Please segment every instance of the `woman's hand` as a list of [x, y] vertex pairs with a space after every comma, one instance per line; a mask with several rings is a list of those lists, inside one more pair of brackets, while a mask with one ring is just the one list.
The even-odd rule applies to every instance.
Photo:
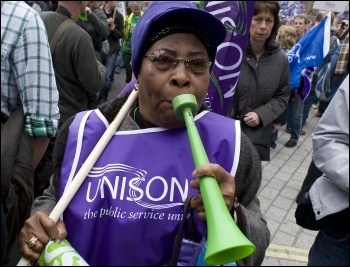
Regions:
[[85, 11], [88, 15], [91, 13], [91, 9], [88, 7], [87, 8], [86, 6]]
[[272, 133], [274, 133], [279, 130], [279, 129], [281, 126], [281, 124], [279, 123], [273, 123], [272, 126]]
[[[197, 178], [197, 179], [190, 182], [192, 188], [200, 190], [199, 185], [199, 178], [203, 176], [210, 176], [216, 178], [217, 181], [227, 207], [229, 211], [233, 208], [235, 197], [235, 180], [233, 176], [225, 170], [218, 164], [204, 164], [196, 168], [196, 170], [192, 173], [192, 177]], [[205, 209], [203, 205], [203, 201], [202, 197], [200, 193], [199, 193], [193, 197], [190, 202], [190, 206], [197, 211], [197, 217], [205, 222], [206, 218]]]
[[[42, 251], [51, 239], [58, 243], [62, 240], [66, 238], [67, 234], [66, 228], [64, 222], [59, 220], [57, 223], [50, 218], [47, 213], [39, 211], [26, 220], [24, 225], [19, 234], [18, 241], [19, 246], [21, 254], [27, 259], [33, 261], [38, 259]], [[32, 247], [30, 247], [28, 241], [35, 236], [37, 239]]]
[[261, 120], [258, 114], [254, 112], [248, 112], [244, 117], [244, 121], [247, 125], [251, 127], [255, 127], [259, 125]]

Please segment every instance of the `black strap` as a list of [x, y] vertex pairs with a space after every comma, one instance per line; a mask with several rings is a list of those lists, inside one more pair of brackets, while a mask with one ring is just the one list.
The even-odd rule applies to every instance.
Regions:
[[[244, 212], [243, 214], [242, 206], [238, 203], [235, 207], [236, 217], [237, 215], [236, 223], [239, 228], [243, 233], [244, 231], [244, 226], [246, 222], [245, 219]], [[236, 261], [236, 262], [238, 266], [245, 266], [243, 259], [239, 260]]]
[[7, 116], [3, 113], [1, 111], [1, 123], [6, 123], [7, 119], [8, 121], [8, 116]]
[[[169, 264], [169, 266], [177, 266], [177, 263], [181, 247], [184, 232], [184, 228], [186, 220], [187, 214], [189, 213], [190, 207], [189, 203], [193, 196], [186, 198], [186, 200], [184, 206], [183, 215], [181, 223], [176, 237], [173, 251], [171, 260]], [[193, 220], [191, 219], [190, 219], [191, 221]]]
[[54, 35], [50, 41], [50, 46], [51, 54], [53, 57], [57, 42], [59, 39], [61, 35], [66, 28], [69, 24], [74, 23], [74, 21], [72, 19], [68, 18], [62, 22], [54, 34]]

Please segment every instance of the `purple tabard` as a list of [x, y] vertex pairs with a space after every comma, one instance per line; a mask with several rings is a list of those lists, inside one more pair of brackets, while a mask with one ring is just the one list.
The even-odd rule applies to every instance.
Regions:
[[[101, 155], [63, 214], [63, 219], [66, 225], [68, 234], [67, 239], [83, 258], [91, 265], [162, 265], [170, 260], [175, 236], [181, 220], [185, 198], [198, 192], [188, 185], [192, 179], [191, 174], [195, 168], [188, 138], [186, 127], [172, 130], [157, 127], [142, 130], [124, 131], [117, 131]], [[211, 112], [203, 112], [195, 117], [195, 122], [204, 145], [210, 162], [218, 164], [235, 176], [239, 158], [240, 144], [240, 131], [239, 122]], [[74, 177], [108, 126], [107, 122], [99, 110], [78, 113], [70, 128], [61, 173], [59, 194], [62, 195], [65, 188]], [[205, 229], [203, 222], [199, 222], [194, 218], [200, 229]], [[200, 233], [205, 236], [205, 230]]]

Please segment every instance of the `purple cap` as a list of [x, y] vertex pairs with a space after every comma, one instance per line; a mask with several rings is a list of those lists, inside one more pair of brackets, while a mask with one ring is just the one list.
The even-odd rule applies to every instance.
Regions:
[[132, 35], [131, 45], [132, 47], [132, 66], [133, 72], [137, 80], [144, 54], [149, 48], [150, 40], [151, 36], [154, 32], [154, 27], [159, 28], [160, 20], [162, 26], [165, 22], [167, 26], [171, 23], [192, 23], [200, 26], [205, 29], [208, 35], [209, 45], [209, 56], [213, 61], [215, 58], [217, 47], [224, 41], [226, 34], [226, 30], [222, 22], [213, 15], [206, 11], [199, 9], [195, 4], [188, 1], [151, 1], [147, 9], [136, 25]]

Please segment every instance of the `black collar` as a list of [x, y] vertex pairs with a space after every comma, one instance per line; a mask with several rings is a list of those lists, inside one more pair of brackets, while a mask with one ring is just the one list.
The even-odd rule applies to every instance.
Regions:
[[138, 102], [136, 102], [133, 106], [129, 114], [139, 126], [141, 129], [145, 129], [150, 128], [157, 127], [157, 126], [145, 120], [142, 116], [140, 112]]
[[63, 15], [69, 17], [67, 18], [71, 18], [74, 22], [76, 22], [74, 16], [72, 15], [71, 14], [67, 9], [61, 6], [58, 6], [55, 12], [56, 12]]
[[[138, 102], [135, 102], [132, 108], [131, 109], [129, 114], [133, 119], [139, 126], [142, 129], [152, 128], [157, 126], [145, 120], [142, 116], [140, 112]], [[199, 109], [198, 113], [199, 113], [205, 110], [209, 110], [204, 103], [200, 109]]]

